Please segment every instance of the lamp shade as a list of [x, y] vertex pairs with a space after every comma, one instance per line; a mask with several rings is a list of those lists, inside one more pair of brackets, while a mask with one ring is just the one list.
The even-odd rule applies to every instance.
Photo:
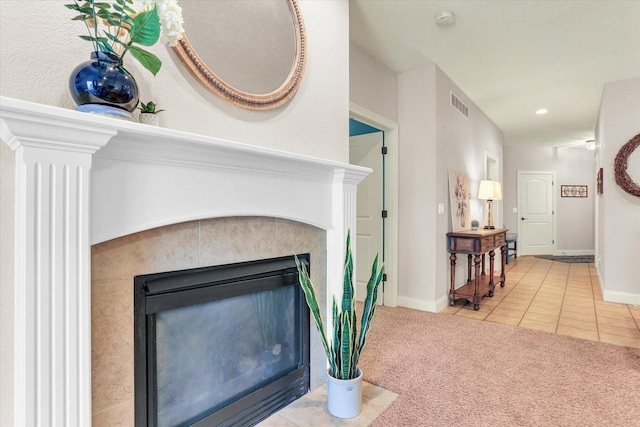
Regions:
[[502, 193], [501, 186], [500, 182], [492, 180], [481, 180], [479, 186], [477, 198], [485, 200], [502, 200]]

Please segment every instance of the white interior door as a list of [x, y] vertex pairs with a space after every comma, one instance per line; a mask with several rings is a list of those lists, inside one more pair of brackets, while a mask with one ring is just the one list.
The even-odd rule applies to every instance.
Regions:
[[[371, 168], [373, 172], [358, 185], [357, 196], [357, 232], [354, 243], [357, 247], [355, 263], [356, 291], [356, 300], [363, 301], [366, 294], [366, 286], [371, 273], [371, 266], [376, 254], [379, 254], [379, 262], [382, 262], [383, 228], [382, 216], [383, 204], [383, 177], [382, 158], [383, 132], [378, 132], [350, 137], [350, 163]], [[383, 304], [383, 284], [379, 286], [378, 304]]]
[[518, 171], [518, 210], [519, 214], [518, 239], [518, 255], [527, 255], [553, 254], [555, 249], [554, 234], [554, 192], [555, 172], [532, 172]]

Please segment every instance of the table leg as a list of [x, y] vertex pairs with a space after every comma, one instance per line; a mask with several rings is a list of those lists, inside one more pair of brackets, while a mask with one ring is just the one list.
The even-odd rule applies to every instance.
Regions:
[[505, 245], [501, 247], [501, 274], [500, 279], [501, 277], [500, 287], [504, 287], [506, 282], [505, 267], [507, 245]]
[[490, 264], [490, 272], [489, 289], [488, 296], [491, 297], [494, 295], [494, 262], [495, 252], [496, 251], [492, 250], [489, 252]]
[[472, 282], [472, 255], [470, 254], [468, 255], [468, 259], [467, 268], [468, 266], [467, 284]]
[[450, 287], [449, 300], [449, 304], [452, 306], [456, 305], [455, 304], [455, 272], [456, 260], [457, 258], [455, 253], [451, 253], [450, 256], [451, 274], [450, 272], [451, 278]]
[[475, 267], [474, 289], [473, 302], [474, 306], [474, 310], [479, 310], [480, 295], [479, 292], [480, 272], [480, 268], [481, 258], [479, 254], [476, 254], [474, 259]]

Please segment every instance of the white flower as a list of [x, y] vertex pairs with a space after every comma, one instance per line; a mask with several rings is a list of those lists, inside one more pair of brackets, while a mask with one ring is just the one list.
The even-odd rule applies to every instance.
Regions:
[[143, 10], [151, 10], [154, 6], [156, 7], [160, 22], [162, 41], [172, 47], [176, 45], [178, 41], [182, 39], [184, 31], [183, 25], [184, 21], [182, 15], [182, 10], [176, 0], [142, 0], [143, 6]]
[[182, 39], [184, 31], [183, 25], [184, 21], [182, 15], [182, 10], [176, 0], [156, 0], [156, 5], [161, 27], [161, 31], [163, 38], [163, 42], [172, 47], [176, 45], [178, 41]]

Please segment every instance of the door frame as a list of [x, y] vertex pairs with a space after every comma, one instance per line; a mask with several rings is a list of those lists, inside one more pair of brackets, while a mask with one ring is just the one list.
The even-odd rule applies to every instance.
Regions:
[[[557, 238], [556, 233], [556, 228], [557, 224], [555, 211], [557, 206], [556, 193], [555, 189], [557, 180], [556, 171], [543, 170], [517, 170], [516, 191], [516, 197], [518, 216], [519, 219], [521, 214], [520, 196], [519, 192], [521, 175], [530, 174], [548, 174], [552, 175], [552, 213], [553, 211], [552, 220], [552, 254], [556, 255], [556, 242]], [[521, 229], [521, 221], [517, 218], [517, 223], [518, 237], [522, 236]], [[520, 247], [524, 247], [525, 245], [518, 241]]]
[[485, 149], [484, 153], [485, 155], [485, 179], [491, 179], [499, 181], [499, 160], [498, 156], [489, 151]]
[[592, 183], [595, 190], [594, 205], [594, 259], [595, 265], [598, 269], [599, 272], [601, 267], [600, 254], [600, 199], [597, 188], [598, 188], [597, 178], [600, 166], [600, 160], [599, 151], [596, 151], [593, 162], [594, 171], [593, 176], [596, 177]]
[[[487, 180], [501, 181], [500, 174], [500, 160], [498, 156], [488, 150], [484, 149], [484, 156], [485, 159], [484, 164], [484, 179]], [[502, 200], [494, 200], [493, 211], [495, 222], [501, 229], [504, 224], [502, 211], [504, 210], [497, 204], [502, 203]], [[484, 203], [481, 208], [485, 208]]]
[[385, 202], [386, 208], [390, 213], [386, 219], [385, 234], [385, 271], [387, 278], [384, 289], [384, 305], [393, 307], [397, 306], [398, 286], [398, 127], [397, 123], [354, 103], [350, 102], [349, 107], [349, 117], [381, 130], [385, 133], [385, 146], [389, 148], [385, 161], [385, 179], [386, 193]]

